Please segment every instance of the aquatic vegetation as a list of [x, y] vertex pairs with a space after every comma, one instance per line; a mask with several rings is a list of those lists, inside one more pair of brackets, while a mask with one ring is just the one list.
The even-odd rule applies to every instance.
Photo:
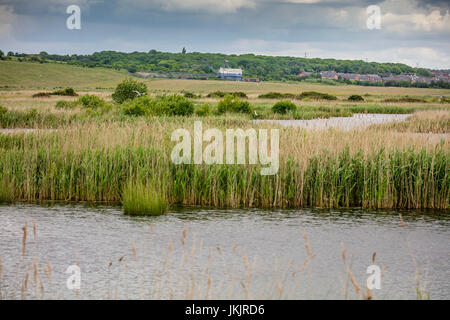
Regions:
[[422, 133], [426, 134], [430, 133], [441, 134], [450, 134], [450, 111], [438, 110], [429, 110], [427, 111], [419, 111], [415, 113], [411, 116], [405, 121], [401, 122], [395, 122], [387, 124], [379, 125], [378, 126], [383, 128], [390, 129], [401, 132], [407, 132]]
[[[93, 148], [74, 150], [65, 150], [61, 143], [50, 137], [55, 142], [26, 141], [23, 148], [0, 145], [0, 171], [7, 180], [14, 181], [16, 194], [19, 199], [28, 200], [115, 201], [120, 201], [128, 180], [154, 181], [153, 186], [157, 190], [164, 190], [169, 204], [206, 205], [236, 207], [301, 207], [306, 206], [329, 207], [398, 208], [433, 208], [448, 209], [450, 198], [449, 152], [440, 148], [433, 150], [378, 150], [352, 153], [347, 149], [335, 155], [327, 152], [309, 158], [306, 163], [288, 156], [280, 159], [279, 175], [261, 177], [259, 165], [176, 165], [171, 162], [169, 152], [154, 147], [134, 146], [119, 146], [107, 148]], [[142, 191], [134, 194], [138, 198], [146, 198]], [[133, 195], [132, 188], [128, 191]]]
[[132, 215], [161, 215], [167, 210], [168, 206], [167, 202], [164, 195], [161, 191], [157, 191], [153, 186], [147, 186], [138, 181], [134, 183], [130, 181], [125, 187], [123, 191], [122, 200], [122, 204], [125, 214]]
[[14, 192], [15, 194], [15, 189], [14, 184], [4, 178], [0, 178], [0, 203], [6, 203], [13, 202], [15, 199]]

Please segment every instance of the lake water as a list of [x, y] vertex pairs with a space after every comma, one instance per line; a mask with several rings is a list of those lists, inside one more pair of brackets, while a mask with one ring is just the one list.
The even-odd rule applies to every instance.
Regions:
[[[33, 289], [35, 274], [33, 267], [34, 261], [43, 284], [46, 298], [118, 298], [264, 298], [321, 299], [355, 297], [355, 289], [350, 283], [346, 289], [347, 273], [342, 258], [342, 242], [346, 251], [346, 261], [360, 287], [365, 288], [368, 266], [372, 264], [372, 256], [376, 251], [375, 264], [384, 270], [381, 280], [381, 289], [372, 291], [376, 299], [415, 299], [415, 271], [419, 269], [422, 282], [433, 299], [450, 299], [450, 212], [339, 210], [304, 209], [300, 210], [214, 209], [191, 207], [173, 209], [164, 216], [135, 218], [123, 215], [121, 207], [109, 206], [12, 204], [0, 206], [0, 255], [3, 272], [1, 286], [3, 298], [20, 298], [26, 267], [30, 265], [28, 297], [42, 294], [40, 285]], [[68, 266], [78, 264], [81, 271], [81, 290], [69, 290], [66, 285], [69, 274], [65, 273]], [[25, 255], [22, 259], [22, 230], [27, 220], [27, 235]], [[303, 234], [307, 236], [313, 259], [301, 270], [308, 256]], [[401, 226], [399, 212], [403, 217], [406, 226]], [[48, 271], [48, 261], [51, 266], [51, 277]], [[411, 251], [417, 263], [415, 268]], [[33, 224], [36, 230], [36, 240], [33, 229]]]

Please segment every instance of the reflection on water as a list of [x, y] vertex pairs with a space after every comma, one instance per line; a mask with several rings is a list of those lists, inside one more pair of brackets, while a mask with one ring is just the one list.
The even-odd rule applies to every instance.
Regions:
[[[68, 275], [64, 273], [68, 266], [78, 263], [82, 271], [82, 285], [79, 298], [143, 298], [187, 297], [186, 284], [198, 279], [200, 284], [206, 268], [209, 273], [204, 280], [206, 288], [209, 280], [216, 291], [209, 297], [232, 298], [246, 297], [247, 292], [251, 298], [278, 298], [273, 294], [282, 282], [284, 292], [290, 292], [282, 297], [306, 299], [313, 298], [344, 298], [345, 274], [342, 258], [342, 242], [346, 249], [348, 262], [359, 285], [364, 287], [367, 278], [366, 269], [371, 264], [372, 254], [376, 252], [376, 264], [385, 268], [381, 289], [374, 292], [377, 299], [415, 299], [415, 269], [408, 247], [409, 241], [425, 284], [433, 299], [450, 299], [450, 250], [450, 217], [447, 212], [340, 210], [312, 210], [211, 209], [194, 207], [174, 208], [168, 214], [158, 217], [125, 217], [119, 207], [105, 206], [16, 204], [0, 206], [0, 256], [5, 276], [3, 284], [13, 293], [13, 279], [20, 267], [22, 242], [22, 228], [27, 219], [29, 228], [27, 243], [28, 260], [35, 256], [43, 269], [47, 259], [52, 265], [52, 283], [56, 298], [72, 298], [76, 296], [64, 286]], [[303, 234], [307, 234], [314, 258], [308, 266], [299, 286], [290, 285], [289, 276], [297, 275], [307, 256]], [[248, 291], [242, 290], [244, 283], [251, 272], [251, 287]], [[205, 297], [207, 290], [198, 289], [192, 297]], [[33, 241], [32, 222], [36, 223], [37, 241]], [[403, 216], [406, 226], [401, 228], [399, 213]]]

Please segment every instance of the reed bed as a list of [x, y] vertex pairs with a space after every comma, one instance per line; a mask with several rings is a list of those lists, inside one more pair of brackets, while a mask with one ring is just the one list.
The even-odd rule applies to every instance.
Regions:
[[384, 124], [383, 127], [388, 129], [392, 129], [401, 132], [427, 133], [446, 134], [450, 134], [450, 111], [446, 110], [429, 110], [425, 111], [419, 111], [414, 114], [410, 117], [404, 122], [396, 123]]
[[125, 187], [123, 191], [122, 199], [122, 203], [125, 214], [132, 215], [161, 215], [166, 211], [168, 207], [167, 202], [163, 193], [157, 190], [153, 186], [144, 185], [140, 182], [136, 183], [130, 181]]
[[[423, 137], [377, 129], [347, 132], [335, 131], [311, 131], [289, 128], [280, 128], [280, 172], [273, 176], [261, 176], [259, 165], [174, 165], [169, 158], [174, 144], [170, 140], [171, 131], [179, 127], [191, 130], [194, 119], [155, 118], [152, 122], [139, 122], [124, 124], [108, 123], [74, 126], [54, 132], [0, 136], [0, 181], [14, 181], [14, 200], [36, 201], [44, 200], [120, 202], [128, 181], [145, 184], [152, 180], [156, 190], [162, 190], [168, 204], [177, 204], [234, 207], [301, 207], [305, 206], [326, 207], [401, 208], [427, 208], [448, 209], [450, 196], [449, 153], [448, 139], [434, 144]], [[249, 123], [236, 118], [214, 118], [204, 122], [204, 128], [251, 127]], [[259, 124], [253, 127], [265, 127]]]

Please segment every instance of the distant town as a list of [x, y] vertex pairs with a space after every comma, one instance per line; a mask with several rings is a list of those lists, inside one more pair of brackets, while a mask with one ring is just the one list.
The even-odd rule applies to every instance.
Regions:
[[419, 76], [415, 74], [410, 74], [390, 75], [382, 77], [376, 74], [367, 74], [347, 73], [343, 73], [332, 71], [322, 71], [318, 73], [308, 72], [302, 72], [297, 76], [302, 77], [308, 77], [321, 75], [319, 76], [324, 79], [339, 80], [344, 80], [366, 82], [384, 82], [382, 83], [391, 82], [402, 82], [402, 81], [414, 83], [425, 83], [430, 84], [433, 82], [443, 81], [450, 82], [450, 73], [446, 72], [430, 72], [432, 76], [428, 77]]

